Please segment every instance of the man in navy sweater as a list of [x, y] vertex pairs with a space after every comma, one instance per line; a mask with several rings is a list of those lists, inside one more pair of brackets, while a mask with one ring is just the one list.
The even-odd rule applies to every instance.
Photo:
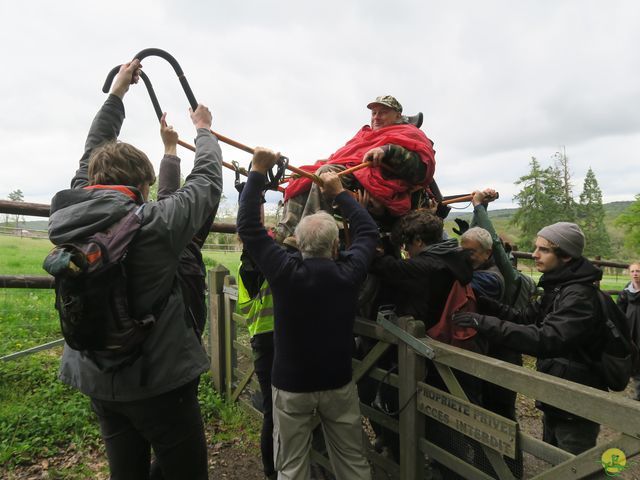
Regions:
[[261, 191], [265, 183], [265, 175], [280, 156], [269, 150], [257, 148], [253, 157], [251, 171], [240, 199], [237, 228], [244, 245], [271, 286], [274, 303], [274, 336], [275, 350], [272, 377], [275, 464], [279, 479], [306, 479], [310, 477], [309, 457], [314, 416], [321, 420], [333, 469], [338, 479], [371, 479], [370, 469], [363, 451], [361, 423], [357, 390], [352, 380], [351, 361], [353, 346], [353, 325], [356, 312], [357, 293], [366, 276], [378, 238], [377, 226], [368, 213], [343, 188], [336, 173], [326, 173], [320, 177], [324, 183], [323, 192], [330, 202], [334, 202], [350, 222], [352, 244], [346, 251], [338, 253], [338, 229], [335, 221], [326, 211], [307, 216], [298, 224], [295, 233], [301, 255], [287, 253], [267, 233], [260, 221]]

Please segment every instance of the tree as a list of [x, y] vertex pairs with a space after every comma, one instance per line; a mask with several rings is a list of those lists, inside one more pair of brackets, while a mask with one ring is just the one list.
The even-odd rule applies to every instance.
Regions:
[[[17, 189], [17, 190], [10, 192], [8, 196], [9, 200], [16, 202], [24, 202], [24, 198], [23, 193], [20, 189]], [[17, 214], [15, 216], [15, 228], [19, 228], [20, 219], [22, 218], [24, 223], [24, 219], [21, 215]]]
[[635, 253], [640, 253], [640, 194], [635, 195], [635, 201], [620, 215], [616, 218], [615, 223], [617, 226], [621, 226], [625, 231], [625, 236], [624, 238], [625, 246]]
[[548, 167], [544, 170], [534, 156], [530, 163], [531, 169], [529, 173], [519, 178], [514, 184], [521, 185], [521, 189], [513, 198], [519, 203], [519, 208], [511, 222], [520, 227], [522, 234], [520, 245], [526, 249], [532, 249], [537, 232], [544, 226], [563, 220], [563, 201], [564, 189], [558, 168]]
[[581, 227], [585, 236], [586, 242], [584, 255], [590, 257], [599, 255], [605, 258], [611, 254], [611, 243], [610, 238], [604, 223], [605, 212], [602, 202], [602, 194], [593, 170], [590, 167], [584, 179], [583, 190], [579, 197], [578, 218], [578, 223]]
[[566, 154], [566, 151], [563, 145], [561, 152], [556, 152], [555, 156], [555, 167], [559, 173], [562, 185], [562, 206], [563, 208], [565, 221], [575, 222], [577, 215], [577, 210], [572, 191], [571, 174], [569, 167], [569, 159]]

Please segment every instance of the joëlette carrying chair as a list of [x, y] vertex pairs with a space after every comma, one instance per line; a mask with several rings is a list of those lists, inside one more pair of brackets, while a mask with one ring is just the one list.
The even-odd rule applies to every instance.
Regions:
[[[173, 68], [179, 80], [186, 95], [192, 110], [196, 110], [198, 103], [186, 78], [182, 69], [176, 59], [170, 54], [162, 49], [154, 48], [148, 48], [137, 53], [133, 58], [141, 61], [150, 56], [157, 56], [166, 60]], [[287, 158], [282, 156], [274, 168], [267, 173], [268, 181], [264, 189], [278, 189], [280, 180], [284, 175], [285, 169], [296, 170], [295, 167], [289, 167]], [[163, 112], [150, 80], [148, 76], [142, 71], [140, 71], [140, 76], [143, 81], [148, 92], [157, 117], [160, 122]], [[214, 131], [211, 131], [220, 141], [252, 154], [255, 151], [249, 147], [224, 136]], [[116, 66], [109, 72], [102, 88], [104, 93], [108, 93], [114, 78], [121, 66]], [[223, 161], [222, 165], [234, 171], [238, 174], [246, 175], [247, 171], [243, 168], [237, 166]], [[195, 151], [195, 147], [179, 139], [178, 143], [182, 146], [192, 151]]]
[[[197, 107], [198, 103], [182, 69], [176, 59], [166, 51], [156, 48], [148, 48], [140, 51], [133, 58], [141, 61], [150, 56], [157, 56], [166, 60], [173, 68], [182, 86], [190, 105], [194, 111]], [[273, 169], [267, 173], [268, 182], [264, 189], [283, 190], [280, 186], [286, 169], [296, 174], [307, 177], [317, 183], [321, 183], [318, 177], [303, 170], [290, 165], [287, 157], [281, 156], [279, 161]], [[435, 201], [445, 205], [458, 202], [469, 201], [470, 195], [460, 195], [443, 197], [434, 179], [429, 186], [429, 190]], [[148, 92], [158, 119], [161, 119], [163, 112], [150, 80], [142, 70], [140, 75]], [[254, 154], [254, 149], [218, 133], [212, 130], [213, 134], [222, 142], [249, 153]], [[109, 73], [102, 88], [103, 92], [108, 93], [120, 66], [116, 66]], [[420, 112], [416, 115], [404, 117], [405, 122], [415, 125], [418, 129], [422, 124], [424, 115]], [[224, 166], [234, 171], [238, 175], [246, 175], [247, 171], [243, 168], [223, 161]], [[178, 144], [195, 152], [195, 147], [179, 139]], [[366, 163], [356, 168], [365, 168], [370, 166]]]

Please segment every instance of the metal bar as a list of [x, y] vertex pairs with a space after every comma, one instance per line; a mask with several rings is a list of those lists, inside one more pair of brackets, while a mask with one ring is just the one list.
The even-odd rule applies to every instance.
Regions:
[[408, 345], [417, 352], [429, 359], [434, 359], [435, 355], [435, 351], [429, 346], [425, 344], [403, 330], [394, 323], [393, 323], [386, 318], [384, 312], [379, 312], [377, 318], [377, 323], [381, 325], [386, 330], [392, 333]]
[[229, 296], [231, 299], [237, 301], [238, 295], [238, 289], [236, 285], [230, 286], [225, 285], [223, 288], [222, 293]]
[[0, 357], [0, 361], [7, 361], [14, 360], [21, 357], [41, 351], [50, 349], [58, 346], [64, 344], [64, 339], [60, 339], [50, 342], [34, 347], [21, 351], [6, 355], [7, 356]]

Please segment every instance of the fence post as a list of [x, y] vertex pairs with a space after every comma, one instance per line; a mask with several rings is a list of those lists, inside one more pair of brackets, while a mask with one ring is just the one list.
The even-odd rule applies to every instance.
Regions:
[[223, 288], [225, 276], [229, 275], [229, 270], [222, 265], [217, 265], [208, 272], [209, 278], [208, 286], [209, 294], [209, 352], [211, 360], [211, 364], [210, 368], [215, 389], [220, 393], [224, 393], [225, 383], [225, 363], [224, 365], [225, 355], [224, 308]]
[[[425, 427], [424, 416], [418, 413], [416, 400], [417, 382], [425, 379], [425, 359], [418, 354], [405, 343], [400, 341], [398, 345], [399, 398], [399, 405], [401, 410], [399, 416], [400, 440], [400, 477], [404, 480], [421, 480], [424, 476], [425, 459], [419, 448], [419, 438], [424, 437]], [[424, 322], [414, 320], [410, 317], [400, 317], [397, 322], [400, 327], [416, 338], [421, 338], [425, 336]]]

